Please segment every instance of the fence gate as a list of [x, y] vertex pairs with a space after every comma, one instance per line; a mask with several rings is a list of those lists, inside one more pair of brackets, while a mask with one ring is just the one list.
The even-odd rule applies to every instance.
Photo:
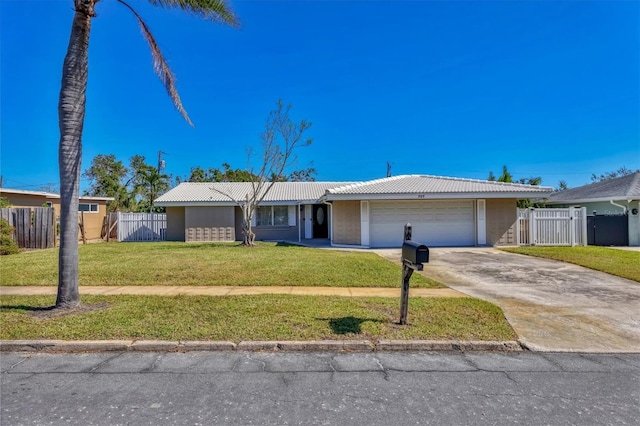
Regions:
[[629, 224], [627, 215], [595, 215], [587, 217], [587, 237], [589, 245], [604, 246], [629, 246], [629, 233], [628, 228]]
[[117, 213], [117, 229], [118, 241], [123, 242], [162, 241], [165, 241], [167, 223], [166, 218], [166, 214], [162, 213]]
[[13, 237], [19, 248], [36, 249], [40, 249], [51, 248], [55, 246], [55, 235], [56, 223], [54, 209], [50, 207], [35, 207], [33, 208], [4, 208], [0, 209], [0, 217], [8, 222], [14, 228]]
[[518, 209], [518, 218], [516, 222], [516, 227], [517, 241], [518, 245], [563, 246], [587, 245], [587, 228], [586, 207], [580, 208], [542, 208]]

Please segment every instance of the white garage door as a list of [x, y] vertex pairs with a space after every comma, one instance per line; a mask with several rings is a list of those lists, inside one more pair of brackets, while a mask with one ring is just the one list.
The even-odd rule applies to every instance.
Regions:
[[431, 246], [471, 246], [475, 245], [474, 204], [472, 200], [450, 200], [445, 201], [370, 201], [370, 237], [371, 247], [400, 247], [403, 241], [404, 225], [410, 222], [412, 226], [412, 240]]

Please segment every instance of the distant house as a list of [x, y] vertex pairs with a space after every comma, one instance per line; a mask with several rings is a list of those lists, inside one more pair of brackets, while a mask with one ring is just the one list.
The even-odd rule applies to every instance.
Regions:
[[[413, 239], [431, 246], [459, 246], [510, 245], [515, 244], [516, 203], [518, 199], [547, 197], [553, 188], [520, 184], [420, 175], [404, 175], [389, 178], [360, 182], [276, 182], [256, 212], [253, 225], [257, 240], [300, 241], [305, 239], [328, 238], [333, 246], [356, 247], [399, 247], [402, 243], [404, 224], [411, 223], [413, 227]], [[167, 240], [186, 241], [241, 241], [241, 210], [232, 199], [241, 200], [251, 191], [251, 183], [183, 183], [156, 199], [154, 205], [167, 208]]]
[[[60, 212], [60, 196], [59, 194], [42, 191], [34, 191], [4, 188], [0, 188], [0, 196], [8, 200], [12, 207], [53, 207], [55, 210], [56, 219], [59, 220]], [[87, 239], [99, 239], [104, 218], [107, 212], [107, 203], [114, 199], [111, 197], [83, 197], [79, 197], [79, 212], [85, 212], [84, 217], [85, 234]]]
[[[551, 194], [546, 204], [553, 207], [586, 207], [592, 224], [587, 226], [591, 238], [595, 238], [595, 242], [591, 239], [590, 244], [604, 245], [623, 245], [640, 246], [640, 171], [620, 178], [611, 179]], [[595, 227], [594, 217], [602, 222], [600, 226]], [[601, 215], [610, 219], [598, 219]], [[598, 231], [601, 235], [598, 241]]]

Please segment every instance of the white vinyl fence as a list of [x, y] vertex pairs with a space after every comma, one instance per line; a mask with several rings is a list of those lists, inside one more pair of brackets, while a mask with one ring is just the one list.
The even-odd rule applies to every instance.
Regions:
[[517, 245], [562, 246], [587, 245], [587, 228], [586, 207], [580, 208], [540, 208], [518, 209], [518, 219], [516, 223]]
[[118, 213], [117, 220], [117, 228], [118, 240], [121, 242], [161, 241], [165, 241], [167, 223], [166, 218], [166, 214], [162, 213]]

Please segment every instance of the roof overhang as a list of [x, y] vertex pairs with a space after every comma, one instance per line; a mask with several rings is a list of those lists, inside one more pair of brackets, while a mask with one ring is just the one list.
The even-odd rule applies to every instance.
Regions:
[[0, 194], [7, 194], [22, 195], [37, 196], [49, 198], [60, 198], [59, 194], [42, 191], [23, 190], [15, 189], [4, 188], [0, 188]]
[[[20, 190], [14, 189], [0, 188], [0, 194], [11, 194], [18, 195], [35, 196], [48, 198], [55, 199], [60, 199], [60, 194], [41, 191]], [[100, 201], [113, 201], [115, 197], [105, 197], [83, 196], [77, 197], [81, 200]]]
[[85, 196], [81, 196], [80, 195], [79, 200], [98, 201], [112, 201], [116, 198], [112, 197], [99, 197]]
[[343, 200], [347, 201], [366, 200], [434, 200], [461, 199], [530, 199], [543, 197], [548, 194], [544, 192], [518, 192], [498, 193], [489, 192], [485, 193], [432, 193], [418, 194], [414, 193], [408, 194], [334, 194], [328, 193], [322, 198], [327, 201], [334, 201]]
[[[159, 201], [154, 202], [154, 206], [161, 207], [230, 207], [241, 206], [243, 202], [221, 201], [165, 201], [167, 202]], [[288, 206], [293, 205], [316, 204], [322, 203], [320, 200], [303, 200], [299, 201], [293, 200], [287, 200], [283, 201], [263, 201], [259, 203], [259, 206]]]
[[596, 202], [612, 202], [610, 201], [619, 202], [625, 202], [630, 203], [634, 201], [639, 201], [639, 199], [631, 198], [633, 199], [627, 199], [623, 197], [603, 197], [599, 198], [586, 198], [582, 199], [560, 200], [548, 200], [544, 203], [551, 205], [564, 204], [591, 203]]

